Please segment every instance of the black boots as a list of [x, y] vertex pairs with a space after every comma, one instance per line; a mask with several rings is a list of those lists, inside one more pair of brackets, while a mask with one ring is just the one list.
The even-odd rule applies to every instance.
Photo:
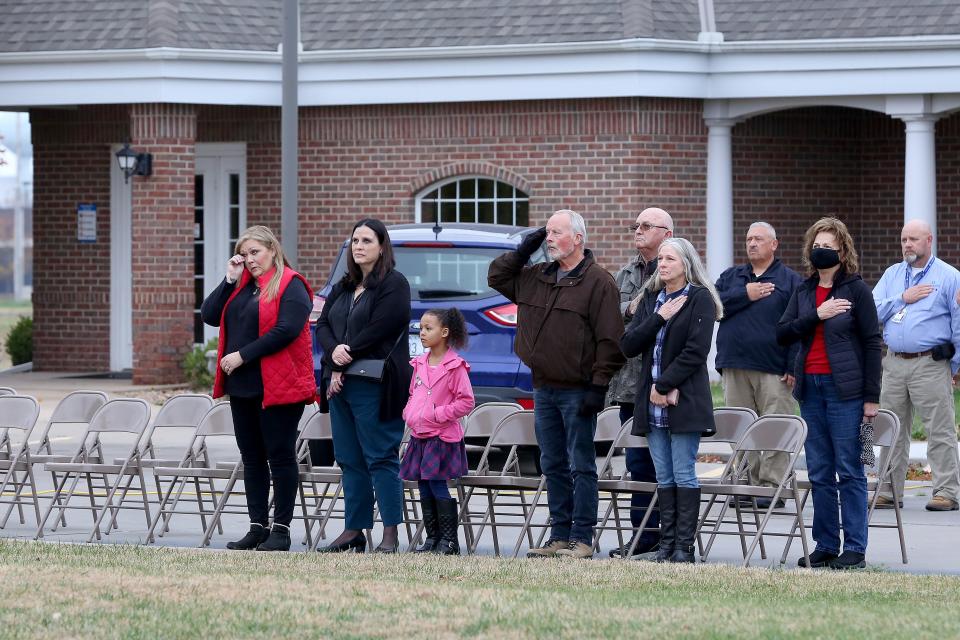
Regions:
[[675, 547], [669, 562], [680, 563], [695, 563], [694, 543], [699, 519], [701, 490], [697, 488], [676, 487], [676, 536]]
[[440, 535], [440, 539], [434, 552], [441, 555], [460, 555], [458, 536], [458, 514], [457, 501], [454, 497], [447, 499], [436, 499], [437, 513]]
[[657, 487], [658, 506], [660, 513], [660, 522], [661, 538], [655, 561], [660, 563], [672, 561], [677, 539], [677, 487]]
[[267, 540], [270, 533], [269, 529], [265, 526], [259, 523], [250, 523], [250, 529], [240, 540], [227, 542], [226, 548], [232, 550], [247, 550], [256, 549], [259, 545]]
[[278, 523], [274, 523], [270, 531], [269, 537], [262, 543], [256, 547], [258, 551], [289, 551], [291, 544], [290, 531], [289, 527]]
[[424, 529], [426, 537], [423, 544], [415, 549], [414, 553], [426, 553], [433, 552], [440, 541], [440, 534], [436, 499], [432, 496], [422, 498], [421, 502], [423, 517]]

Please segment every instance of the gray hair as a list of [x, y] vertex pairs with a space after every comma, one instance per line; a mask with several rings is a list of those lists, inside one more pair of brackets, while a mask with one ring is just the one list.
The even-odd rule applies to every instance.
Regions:
[[565, 214], [569, 217], [572, 231], [575, 234], [580, 234], [584, 245], [586, 245], [587, 237], [586, 225], [583, 216], [575, 211], [567, 209], [556, 210], [555, 214]]
[[777, 238], [776, 230], [772, 225], [764, 221], [758, 221], [751, 224], [748, 228], [748, 235], [749, 233], [749, 229], [755, 226], [761, 227], [767, 230], [770, 234], [773, 240]]
[[[672, 237], [664, 240], [660, 246], [660, 252], [666, 247], [672, 247], [681, 259], [684, 265], [685, 277], [688, 283], [707, 289], [713, 299], [716, 311], [716, 321], [723, 318], [723, 306], [718, 293], [714, 285], [711, 281], [696, 249], [688, 240], [678, 237]], [[665, 287], [658, 270], [644, 283], [643, 290], [657, 292]]]

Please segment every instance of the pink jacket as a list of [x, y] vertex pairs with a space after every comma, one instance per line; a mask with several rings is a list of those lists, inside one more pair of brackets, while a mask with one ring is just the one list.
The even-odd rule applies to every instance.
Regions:
[[475, 402], [472, 387], [468, 376], [469, 364], [451, 348], [437, 367], [431, 368], [428, 364], [429, 353], [425, 353], [411, 360], [413, 371], [410, 386], [410, 397], [403, 412], [404, 422], [411, 427], [413, 436], [424, 439], [436, 436], [447, 442], [460, 442], [464, 436], [459, 418], [466, 416], [474, 408]]

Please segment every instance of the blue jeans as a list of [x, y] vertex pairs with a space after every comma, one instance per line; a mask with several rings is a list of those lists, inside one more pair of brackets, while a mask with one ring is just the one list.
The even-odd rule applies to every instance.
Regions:
[[806, 462], [812, 489], [814, 512], [812, 534], [817, 550], [839, 555], [841, 545], [840, 532], [842, 517], [843, 547], [845, 551], [865, 553], [867, 542], [867, 480], [860, 460], [861, 448], [859, 429], [863, 413], [863, 399], [840, 400], [832, 375], [808, 375], [804, 377], [800, 407], [801, 415], [808, 425], [808, 432], [805, 444]]
[[595, 446], [593, 441], [596, 429], [596, 416], [582, 417], [577, 415], [585, 390], [543, 387], [535, 390], [535, 431], [540, 450], [541, 469], [546, 478], [549, 511], [551, 518], [551, 539], [576, 541], [592, 545], [598, 510], [598, 490]]
[[685, 433], [674, 433], [668, 428], [651, 428], [646, 436], [656, 471], [657, 486], [668, 487], [699, 488], [699, 484], [696, 474], [696, 457], [701, 437], [701, 432]]
[[[656, 475], [655, 468], [651, 454], [648, 448], [625, 448], [625, 466], [630, 473], [632, 481], [645, 482], [656, 482]], [[652, 494], [634, 493], [631, 497], [631, 504], [630, 519], [633, 527], [639, 527], [652, 498]], [[622, 424], [634, 416], [634, 403], [621, 403], [619, 415]], [[659, 532], [646, 530], [640, 534], [640, 544], [644, 545], [656, 542], [660, 537]], [[659, 509], [654, 508], [647, 523], [646, 529], [659, 529]]]
[[374, 489], [384, 526], [393, 526], [402, 522], [402, 483], [399, 477], [399, 450], [404, 428], [403, 418], [383, 422], [379, 419], [380, 385], [357, 378], [349, 378], [342, 390], [330, 398], [330, 409], [335, 457], [342, 470], [345, 512], [345, 528], [354, 530], [369, 529], [373, 526]]

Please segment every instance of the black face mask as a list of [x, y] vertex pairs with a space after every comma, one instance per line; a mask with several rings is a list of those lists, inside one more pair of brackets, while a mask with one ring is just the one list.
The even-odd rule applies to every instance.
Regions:
[[817, 269], [828, 269], [840, 264], [840, 258], [838, 250], [827, 248], [813, 248], [810, 254], [810, 263]]

